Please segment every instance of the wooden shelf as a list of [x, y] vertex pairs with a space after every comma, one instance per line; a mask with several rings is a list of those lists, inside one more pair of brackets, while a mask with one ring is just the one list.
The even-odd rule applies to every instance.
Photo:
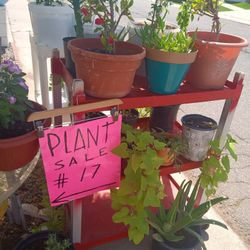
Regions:
[[[189, 84], [184, 82], [181, 86], [179, 90], [176, 94], [167, 95], [163, 95], [157, 94], [150, 92], [147, 88], [147, 82], [145, 77], [137, 76], [135, 78], [134, 85], [130, 93], [126, 96], [120, 99], [125, 103], [118, 108], [125, 109], [147, 107], [167, 106], [170, 105], [184, 104], [202, 102], [219, 100], [232, 99], [238, 99], [241, 93], [243, 87], [242, 83], [235, 83], [228, 81], [227, 82], [223, 89], [215, 90], [201, 90], [195, 89]], [[52, 72], [61, 76], [67, 85], [70, 93], [73, 79], [69, 72], [66, 68], [62, 59], [53, 58]], [[89, 103], [100, 101], [104, 99], [94, 98], [86, 95], [86, 102]]]

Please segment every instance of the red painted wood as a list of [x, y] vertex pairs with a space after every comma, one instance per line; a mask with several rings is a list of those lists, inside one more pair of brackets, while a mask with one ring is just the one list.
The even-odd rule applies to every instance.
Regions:
[[[134, 86], [130, 94], [125, 97], [120, 99], [125, 103], [119, 107], [121, 109], [125, 109], [145, 107], [154, 107], [159, 106], [174, 105], [179, 104], [211, 101], [216, 100], [231, 99], [238, 99], [241, 93], [243, 85], [240, 83], [236, 85], [229, 81], [228, 80], [226, 84], [223, 89], [217, 90], [198, 90], [193, 88], [188, 84], [182, 84], [179, 90], [176, 94], [168, 95], [161, 95], [153, 93], [146, 89], [147, 83], [145, 78], [137, 75], [134, 82]], [[52, 60], [56, 68], [61, 70], [60, 74], [70, 89], [72, 85], [72, 77], [67, 69], [66, 69], [62, 60]], [[88, 96], [86, 96], [86, 101], [87, 103], [99, 101], [104, 99], [99, 99]], [[56, 67], [57, 63], [61, 66]]]

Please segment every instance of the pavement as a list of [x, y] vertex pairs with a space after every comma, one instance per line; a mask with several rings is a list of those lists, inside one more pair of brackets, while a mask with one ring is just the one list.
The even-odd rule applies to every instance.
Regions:
[[[8, 23], [8, 34], [9, 40], [13, 48], [14, 54], [16, 59], [19, 63], [23, 70], [23, 71], [27, 73], [26, 79], [30, 89], [30, 98], [34, 100], [34, 86], [32, 64], [31, 51], [29, 37], [31, 30], [31, 26], [27, 4], [28, 0], [10, 0], [6, 3]], [[250, 247], [245, 244], [233, 230], [229, 226], [229, 231], [216, 226], [210, 226], [207, 231], [209, 238], [205, 243], [208, 250], [248, 250]], [[135, 246], [126, 239], [102, 246], [94, 249], [97, 250], [121, 250], [125, 249], [134, 250], [141, 249], [145, 250], [150, 249], [150, 241], [147, 237], [143, 243], [138, 246]], [[223, 12], [219, 13], [221, 18], [230, 20], [250, 25], [250, 10], [243, 10], [235, 7], [232, 11]], [[215, 209], [211, 209], [207, 214], [208, 218], [216, 219], [225, 223], [226, 224], [224, 219], [216, 213]], [[141, 9], [141, 3], [137, 0], [135, 3], [134, 12], [138, 16], [145, 14], [145, 11]], [[181, 181], [184, 177], [180, 174], [175, 174], [175, 177]], [[145, 5], [150, 5], [150, 0], [145, 1]], [[230, 7], [232, 9], [231, 4]]]

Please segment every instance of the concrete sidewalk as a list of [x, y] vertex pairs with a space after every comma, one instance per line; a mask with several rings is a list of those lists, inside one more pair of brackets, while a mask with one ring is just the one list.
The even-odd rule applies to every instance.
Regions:
[[[13, 37], [9, 40], [12, 42], [12, 46], [14, 50], [15, 57], [22, 67], [23, 71], [27, 73], [27, 78], [26, 78], [30, 88], [30, 98], [34, 100], [34, 89], [31, 53], [30, 48], [29, 33], [31, 29], [29, 14], [27, 6], [27, 0], [9, 0], [7, 4], [7, 9], [10, 32]], [[205, 243], [208, 250], [245, 250], [249, 249], [240, 239], [235, 232], [230, 229], [228, 231], [216, 226], [210, 226], [207, 232], [209, 235], [209, 239]], [[114, 242], [94, 249], [97, 250], [121, 250], [130, 249], [128, 250], [138, 249], [145, 250], [150, 249], [150, 240], [146, 238], [143, 243], [138, 246], [136, 246], [129, 242], [125, 238], [125, 240]], [[235, 11], [221, 12], [220, 17], [244, 23], [250, 25], [250, 10], [233, 10]], [[208, 218], [216, 219], [223, 222], [223, 219], [212, 208], [207, 215]], [[181, 181], [184, 177], [182, 174], [175, 174], [175, 177]]]

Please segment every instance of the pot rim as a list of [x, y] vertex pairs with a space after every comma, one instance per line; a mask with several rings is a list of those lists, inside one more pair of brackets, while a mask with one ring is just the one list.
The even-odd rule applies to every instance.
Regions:
[[179, 53], [181, 52], [167, 52], [162, 50], [151, 48], [146, 48], [146, 58], [151, 59], [157, 61], [168, 63], [179, 64], [189, 64], [194, 62], [196, 58], [198, 52], [197, 48], [195, 51], [187, 52]]
[[[140, 60], [144, 58], [146, 54], [146, 51], [144, 47], [130, 43], [130, 42], [121, 41], [117, 41], [116, 43], [121, 44], [128, 44], [133, 47], [141, 50], [141, 52], [137, 51], [133, 54], [121, 55], [120, 54], [116, 55], [108, 54], [104, 54], [87, 50], [74, 45], [74, 43], [78, 41], [82, 41], [83, 42], [87, 40], [90, 41], [96, 42], [101, 40], [98, 38], [75, 38], [77, 39], [73, 39], [68, 42], [68, 47], [73, 53], [78, 53], [85, 56], [101, 60], [117, 61], [118, 60], [135, 61]], [[75, 50], [75, 52], [72, 51], [73, 50]]]
[[[235, 48], [247, 47], [249, 43], [248, 42], [246, 39], [240, 36], [230, 34], [226, 33], [219, 33], [220, 35], [225, 36], [229, 38], [231, 38], [230, 37], [235, 39], [235, 38], [239, 40], [239, 42], [227, 42], [229, 43], [222, 42], [210, 41], [202, 39], [196, 38], [195, 41], [197, 43], [200, 45], [220, 46], [229, 47], [237, 47]], [[208, 36], [214, 33], [211, 32], [209, 31], [192, 31], [187, 33], [191, 36], [196, 33], [197, 34], [204, 34]]]
[[[190, 128], [194, 130], [203, 131], [212, 131], [216, 130], [218, 126], [217, 122], [213, 119], [209, 117], [203, 115], [197, 114], [187, 114], [189, 115], [184, 115], [181, 119], [181, 121], [183, 125], [184, 126]], [[207, 121], [212, 123], [213, 125], [213, 127], [209, 128], [210, 127], [205, 128], [192, 126], [193, 125], [186, 124], [188, 118], [192, 118], [193, 117], [199, 117]]]
[[[35, 139], [37, 139], [37, 134], [35, 128], [33, 130], [26, 133], [25, 134], [9, 138], [1, 139], [0, 140], [0, 149], [3, 148], [5, 148], [9, 146], [13, 146], [12, 145], [14, 141], [16, 144], [16, 145], [21, 144], [23, 144], [24, 139], [25, 140], [28, 142], [32, 141]], [[43, 120], [43, 125], [50, 126], [51, 122], [51, 120], [50, 118]], [[34, 101], [30, 100], [33, 103], [40, 106], [41, 107], [41, 111], [45, 110], [46, 108], [40, 104]]]

